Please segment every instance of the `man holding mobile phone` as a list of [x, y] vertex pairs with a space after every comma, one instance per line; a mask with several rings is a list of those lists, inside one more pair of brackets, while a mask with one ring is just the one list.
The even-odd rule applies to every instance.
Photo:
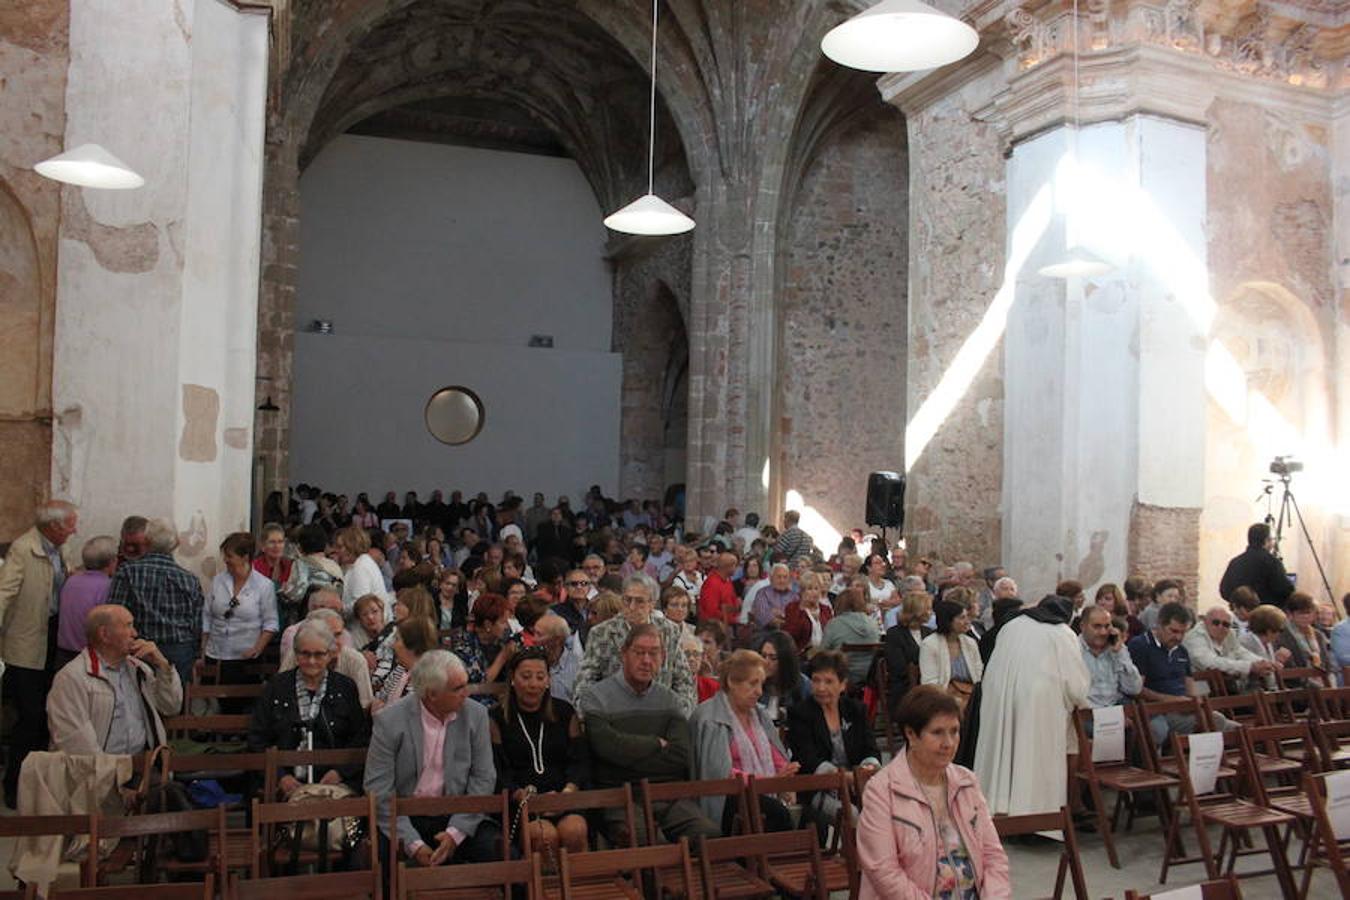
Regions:
[[1094, 708], [1115, 706], [1138, 694], [1143, 688], [1143, 678], [1126, 648], [1122, 633], [1113, 625], [1110, 612], [1102, 607], [1092, 605], [1084, 608], [1080, 621], [1081, 627], [1080, 641], [1083, 659], [1091, 676], [1091, 684], [1088, 694], [1088, 704]]

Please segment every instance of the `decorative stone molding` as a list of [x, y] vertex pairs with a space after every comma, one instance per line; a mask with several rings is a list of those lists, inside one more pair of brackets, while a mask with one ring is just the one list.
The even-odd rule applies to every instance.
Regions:
[[[1350, 24], [1343, 15], [1329, 27], [1324, 25], [1325, 15], [1308, 15], [1300, 6], [1258, 3], [1253, 12], [1241, 17], [1226, 15], [1223, 3], [1216, 13], [1198, 0], [1150, 0], [1130, 3], [1117, 0], [1089, 0], [1079, 9], [1078, 46], [1080, 54], [1138, 45], [1151, 45], [1206, 59], [1214, 69], [1310, 88], [1333, 91], [1350, 87], [1350, 71], [1343, 56], [1344, 36]], [[1009, 38], [1018, 49], [1017, 66], [1020, 71], [1031, 70], [1073, 50], [1073, 7], [1054, 2], [1033, 11], [1034, 3], [1010, 8], [1003, 19]]]

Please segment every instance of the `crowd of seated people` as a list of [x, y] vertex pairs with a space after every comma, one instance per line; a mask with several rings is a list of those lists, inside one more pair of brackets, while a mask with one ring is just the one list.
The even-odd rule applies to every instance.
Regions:
[[[162, 718], [180, 714], [186, 685], [264, 683], [257, 698], [221, 698], [219, 711], [250, 714], [249, 749], [370, 747], [364, 767], [315, 770], [308, 778], [377, 795], [385, 830], [388, 797], [509, 792], [516, 807], [533, 795], [652, 782], [876, 769], [884, 762], [873, 731], [880, 705], [912, 753], [895, 780], [975, 777], [948, 771], [960, 733], [977, 731], [982, 677], [994, 655], [1018, 652], [997, 636], [1024, 611], [1017, 585], [1002, 569], [939, 564], [853, 532], [827, 558], [788, 511], [778, 529], [732, 511], [697, 535], [660, 504], [612, 503], [593, 488], [579, 509], [509, 496], [500, 504], [435, 491], [427, 503], [389, 493], [378, 505], [301, 485], [290, 500], [274, 494], [259, 538], [240, 532], [221, 541], [219, 573], [205, 587], [173, 559], [177, 533], [167, 520], [129, 517], [120, 536], [85, 540], [81, 567], [68, 543], [78, 511], [66, 504], [44, 506], [28, 545], [17, 541], [0, 576], [0, 608], [50, 603], [51, 655], [12, 653], [9, 639], [17, 621], [40, 639], [46, 605], [32, 621], [7, 616], [1, 648], [20, 685], [42, 685], [37, 715], [31, 695], [18, 704], [4, 784], [12, 807], [24, 753], [48, 747], [72, 753], [134, 753], [165, 741]], [[1188, 603], [1181, 581], [1132, 579], [1098, 588], [1091, 604], [1079, 583], [1061, 582], [1036, 621], [1072, 627], [1082, 659], [1082, 685], [1065, 689], [1079, 707], [1188, 694], [1199, 671], [1214, 669], [1239, 686], [1265, 686], [1282, 666], [1322, 668], [1330, 684], [1350, 658], [1350, 633], [1306, 594], [1294, 592], [1276, 607], [1239, 585], [1227, 603]], [[496, 858], [504, 823], [478, 814], [441, 819], [399, 818], [393, 835], [409, 862], [423, 865]], [[720, 835], [732, 828], [731, 811], [718, 797], [661, 802], [653, 819], [666, 840]], [[582, 850], [602, 835], [622, 844], [624, 822], [608, 813], [595, 819], [569, 813], [529, 820], [533, 846]], [[988, 878], [1002, 878], [986, 828], [957, 836], [969, 878], [991, 859]], [[830, 822], [848, 798], [822, 791], [804, 800], [804, 813]], [[758, 798], [765, 829], [794, 827], [782, 798]], [[1174, 718], [1152, 723], [1160, 739], [1196, 726]], [[30, 586], [29, 555], [47, 562], [48, 579]], [[862, 865], [891, 837], [887, 834], [860, 841]], [[283, 799], [300, 787], [300, 775], [287, 771], [277, 782]]]

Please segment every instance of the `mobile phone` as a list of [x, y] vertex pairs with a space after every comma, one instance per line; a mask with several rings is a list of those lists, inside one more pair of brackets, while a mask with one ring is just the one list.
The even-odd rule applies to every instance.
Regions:
[[1114, 629], [1109, 632], [1108, 637], [1108, 643], [1112, 645], [1116, 644], [1120, 635]]

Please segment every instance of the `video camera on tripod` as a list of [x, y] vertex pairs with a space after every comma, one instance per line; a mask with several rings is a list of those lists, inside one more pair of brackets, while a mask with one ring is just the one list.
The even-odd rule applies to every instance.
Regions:
[[1278, 515], [1272, 510], [1274, 482], [1267, 481], [1261, 496], [1266, 496], [1267, 508], [1266, 523], [1273, 527], [1273, 553], [1278, 558], [1282, 558], [1280, 548], [1285, 527], [1297, 523], [1310, 550], [1310, 554], [1329, 598], [1334, 600], [1329, 580], [1291, 487], [1292, 475], [1303, 470], [1304, 465], [1290, 456], [1276, 456], [1269, 465], [1269, 471], [1278, 478], [1282, 486], [1282, 494]]
[[1269, 466], [1269, 471], [1283, 479], [1287, 479], [1295, 473], [1302, 471], [1304, 467], [1303, 463], [1286, 456], [1276, 456]]

